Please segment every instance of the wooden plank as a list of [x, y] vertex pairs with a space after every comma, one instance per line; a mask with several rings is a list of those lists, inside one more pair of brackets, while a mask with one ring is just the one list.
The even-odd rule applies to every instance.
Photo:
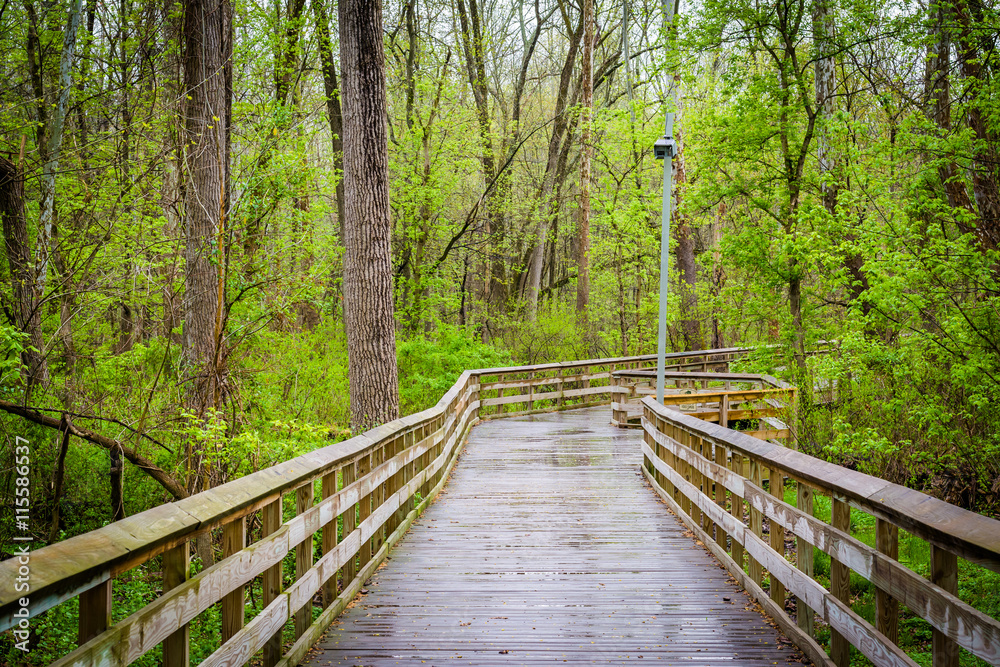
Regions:
[[[931, 582], [953, 595], [957, 595], [958, 589], [958, 564], [956, 555], [937, 546], [931, 545]], [[939, 630], [934, 630], [932, 637], [933, 667], [959, 667], [959, 646], [955, 641]]]
[[[183, 584], [188, 580], [190, 573], [190, 548], [188, 543], [184, 543], [164, 552], [162, 556], [163, 584], [163, 590], [168, 591]], [[163, 667], [189, 667], [189, 624], [184, 624], [181, 628], [168, 636], [163, 642]]]
[[[876, 614], [878, 630], [894, 643], [898, 644], [898, 626], [899, 604], [890, 593], [880, 587], [876, 589]], [[898, 560], [898, 528], [883, 519], [877, 519], [876, 532], [876, 546], [879, 552], [891, 559]]]
[[[366, 494], [359, 499], [358, 510], [358, 521], [362, 523], [372, 514], [372, 509], [373, 499], [371, 494]], [[371, 559], [372, 555], [372, 550], [371, 539], [363, 541], [359, 550], [359, 568], [364, 568]], [[364, 479], [368, 474], [372, 467], [372, 462], [370, 457], [359, 461], [357, 472], [359, 479]]]
[[[850, 570], [848, 564], [834, 557], [831, 561], [831, 593], [833, 597], [846, 605], [850, 605]], [[839, 667], [849, 667], [850, 661], [851, 645], [849, 639], [834, 629], [831, 633], [831, 643], [830, 656]], [[832, 515], [831, 524], [835, 529], [850, 534], [850, 508], [846, 501], [833, 497], [832, 502]]]
[[[740, 530], [741, 526], [730, 524], [735, 539], [742, 541], [752, 561], [759, 562], [768, 569], [773, 579], [784, 581], [795, 595], [821, 611], [822, 615], [838, 633], [857, 646], [876, 664], [916, 667], [915, 663], [900, 649], [889, 642], [852, 610], [849, 605], [836, 600], [816, 582], [791, 566], [786, 560], [758, 535], [750, 531]], [[710, 512], [721, 521], [727, 521], [727, 516], [693, 486], [675, 476], [675, 482], [692, 501], [700, 503], [705, 512]], [[783, 607], [773, 600], [768, 600], [769, 613], [783, 626], [792, 626], [799, 637], [808, 637], [797, 628], [786, 615]], [[698, 528], [699, 537], [710, 549], [714, 546], [706, 533]], [[765, 497], [763, 490], [747, 485], [748, 494], [752, 489], [756, 499]], [[689, 526], [696, 525], [688, 515], [681, 516]], [[716, 555], [723, 561], [725, 555], [721, 548]], [[745, 585], [753, 584], [753, 579], [747, 576]], [[664, 471], [671, 475], [676, 474], [668, 468]]]
[[[282, 566], [279, 562], [264, 571], [262, 578], [262, 596], [263, 606], [266, 608], [276, 600], [281, 593], [282, 581]], [[282, 502], [280, 498], [265, 506], [262, 510], [262, 539], [275, 534], [282, 526]], [[273, 667], [281, 658], [281, 633], [279, 628], [265, 641], [263, 649], [263, 667]]]
[[[221, 634], [223, 643], [236, 634], [244, 626], [245, 612], [245, 591], [244, 586], [241, 582], [221, 598], [222, 610]], [[229, 558], [241, 552], [246, 546], [246, 519], [242, 517], [223, 526], [223, 558]]]
[[[726, 583], [726, 575], [706, 558], [633, 473], [640, 459], [636, 433], [627, 444], [603, 423], [595, 436], [581, 438], [575, 426], [587, 423], [580, 413], [561, 413], [553, 423], [574, 433], [538, 441], [538, 419], [494, 422], [477, 427], [440, 501], [427, 510], [383, 569], [374, 575], [368, 594], [331, 629], [320, 651], [305, 664], [391, 664], [402, 655], [419, 657], [429, 664], [535, 664], [542, 661], [575, 664], [598, 661], [641, 664], [706, 648], [713, 657], [718, 649], [738, 665], [749, 640], [759, 656], [779, 654], [767, 661], [784, 664], [788, 654], [769, 637], [760, 643], [761, 618], [744, 610], [743, 596]], [[624, 512], [635, 513], [644, 522], [669, 526], [681, 549], [670, 548], [657, 530], [619, 531]], [[705, 630], [727, 624], [728, 645], [709, 640]], [[579, 548], [569, 545], [582, 534], [613, 536]], [[598, 505], [583, 506], [576, 498], [607, 498]], [[499, 467], [510, 463], [518, 474], [504, 474]], [[420, 558], [425, 568], [411, 568], [409, 558]], [[720, 584], [722, 589], [704, 589], [707, 579]], [[389, 607], [380, 607], [380, 595], [390, 595]], [[406, 546], [427, 538], [434, 539], [411, 550]], [[586, 635], [574, 637], [574, 628], [588, 628]], [[531, 517], [533, 531], [525, 530], [525, 516]], [[491, 595], [496, 607], [479, 602]], [[627, 646], [631, 660], [615, 648]], [[721, 596], [735, 596], [736, 603], [724, 602]], [[690, 567], [707, 574], [693, 578]]]
[[110, 625], [112, 613], [112, 581], [108, 580], [99, 584], [80, 595], [78, 631], [78, 644], [83, 645], [92, 638], [104, 632]]

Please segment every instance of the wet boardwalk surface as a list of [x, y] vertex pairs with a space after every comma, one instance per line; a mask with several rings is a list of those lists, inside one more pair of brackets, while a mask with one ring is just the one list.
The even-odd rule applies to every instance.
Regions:
[[391, 554], [388, 564], [375, 574], [360, 599], [332, 627], [303, 664], [310, 665], [475, 665], [570, 664], [785, 665], [798, 655], [754, 610], [722, 569], [657, 498], [639, 473], [641, 432], [609, 427], [610, 408], [600, 408], [492, 421], [476, 426], [446, 488]]

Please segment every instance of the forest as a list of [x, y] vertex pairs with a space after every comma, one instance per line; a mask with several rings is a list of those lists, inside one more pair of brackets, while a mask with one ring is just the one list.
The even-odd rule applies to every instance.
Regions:
[[[795, 430], [802, 451], [1000, 518], [1000, 8], [990, 0], [776, 0], [678, 0], [670, 22], [660, 4], [628, 0], [427, 0], [398, 2], [191, 0], [151, 3], [129, 0], [3, 0], [0, 14], [0, 201], [4, 246], [0, 267], [0, 483], [4, 499], [15, 497], [15, 440], [32, 443], [32, 535], [47, 544], [215, 486], [435, 403], [464, 369], [653, 353], [656, 347], [663, 163], [652, 156], [668, 110], [675, 113], [667, 347], [673, 351], [752, 346], [744, 370], [778, 374], [802, 388], [836, 382], [840, 398], [834, 406], [813, 408], [804, 390]], [[378, 209], [385, 229], [359, 223], [342, 178], [357, 133], [383, 132], [386, 181], [362, 205]], [[379, 344], [382, 363], [398, 372], [398, 399], [380, 385], [386, 405], [353, 405], [369, 376], [349, 371], [353, 332]], [[374, 7], [383, 25], [349, 38], [382, 45], [345, 61], [344, 45], [360, 7]], [[384, 84], [385, 106], [347, 108], [361, 76]], [[350, 243], [384, 232], [389, 253], [352, 257]], [[10, 554], [14, 507], [6, 499], [0, 511], [0, 548]], [[346, 279], [353, 267], [385, 289], [369, 293]], [[390, 309], [382, 322], [363, 318], [365, 297]], [[826, 340], [831, 354], [807, 354]]]

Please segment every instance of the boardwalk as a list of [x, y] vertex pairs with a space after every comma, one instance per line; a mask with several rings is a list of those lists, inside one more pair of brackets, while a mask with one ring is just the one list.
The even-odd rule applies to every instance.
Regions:
[[748, 599], [663, 506], [639, 473], [641, 435], [608, 426], [610, 410], [601, 408], [493, 421], [477, 425], [445, 491], [415, 524], [384, 567], [371, 580], [358, 603], [337, 620], [304, 663], [316, 667], [331, 665], [512, 665], [542, 663], [592, 664], [763, 665], [784, 665], [798, 654], [748, 606]]

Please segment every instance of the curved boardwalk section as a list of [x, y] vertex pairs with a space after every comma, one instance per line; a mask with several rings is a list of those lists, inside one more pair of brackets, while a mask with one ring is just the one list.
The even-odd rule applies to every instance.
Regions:
[[464, 665], [558, 663], [725, 665], [784, 665], [799, 655], [748, 605], [748, 599], [658, 499], [641, 476], [641, 434], [609, 426], [610, 410], [601, 408], [490, 421], [476, 426], [446, 489], [412, 528], [354, 605], [333, 625], [304, 663], [311, 665]]

